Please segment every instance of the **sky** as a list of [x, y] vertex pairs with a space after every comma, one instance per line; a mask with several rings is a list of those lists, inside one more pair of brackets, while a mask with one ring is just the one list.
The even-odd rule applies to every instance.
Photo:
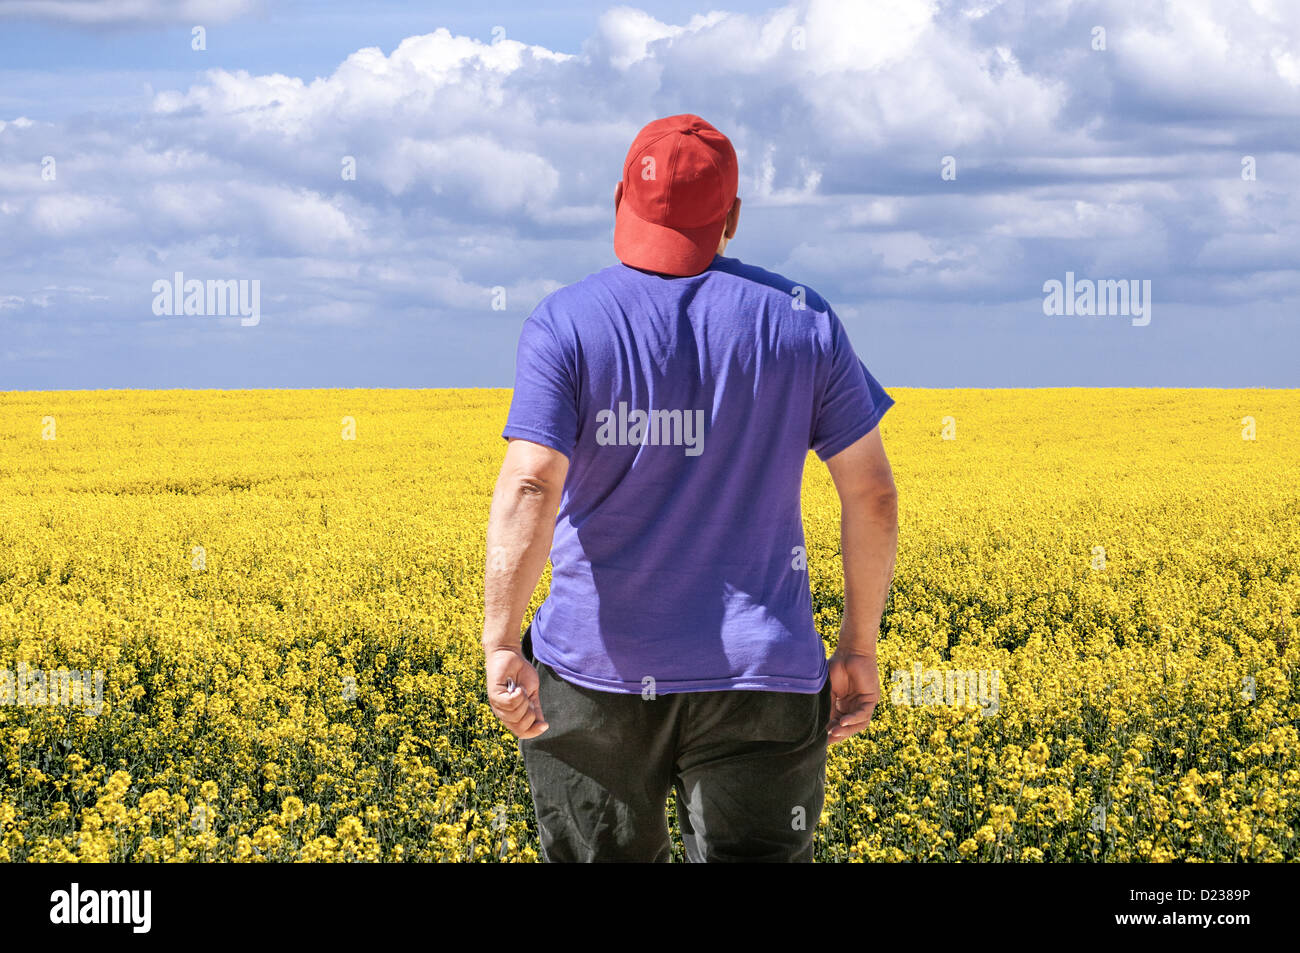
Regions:
[[[872, 0], [803, 0], [783, 6], [720, 0], [717, 8], [678, 1], [622, 6], [567, 2], [398, 3], [394, 0], [0, 0], [0, 389], [511, 386], [519, 327], [545, 294], [613, 264], [613, 190], [636, 130], [656, 117], [695, 112], [730, 137], [740, 158], [741, 225], [726, 254], [779, 273], [829, 299], [866, 366], [888, 387], [1300, 387], [1300, 5], [1289, 0]], [[184, 282], [236, 282], [248, 294], [245, 313], [166, 314], [177, 272]], [[1114, 306], [1052, 308], [1052, 281], [1079, 293], [1091, 282], [1123, 282], [1145, 306], [1139, 317]]]

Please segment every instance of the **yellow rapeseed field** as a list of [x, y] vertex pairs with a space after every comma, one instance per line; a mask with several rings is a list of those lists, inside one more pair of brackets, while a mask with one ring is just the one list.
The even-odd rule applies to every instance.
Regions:
[[[530, 802], [514, 740], [485, 706], [479, 646], [485, 527], [509, 396], [508, 390], [0, 393], [0, 860], [537, 860]], [[868, 731], [832, 748], [816, 857], [822, 861], [927, 860], [1020, 861], [1300, 859], [1300, 718], [1300, 392], [1252, 390], [898, 390], [882, 428], [900, 491], [901, 551], [880, 645], [884, 698]], [[842, 604], [836, 499], [824, 466], [809, 456], [804, 501], [814, 608], [829, 650]], [[101, 673], [100, 695], [71, 705], [33, 672]]]

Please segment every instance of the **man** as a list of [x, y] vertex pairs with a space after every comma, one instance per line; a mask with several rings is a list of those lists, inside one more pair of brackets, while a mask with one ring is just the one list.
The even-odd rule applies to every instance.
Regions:
[[[629, 150], [615, 195], [614, 251], [621, 262], [547, 296], [524, 324], [518, 348], [515, 389], [503, 436], [509, 441], [490, 512], [483, 640], [489, 706], [520, 741], [546, 861], [669, 860], [666, 799], [674, 789], [687, 860], [812, 861], [814, 831], [823, 807], [827, 747], [865, 729], [880, 695], [875, 639], [894, 567], [898, 500], [876, 423], [893, 402], [854, 353], [840, 320], [823, 298], [804, 286], [722, 254], [739, 227], [738, 166], [730, 140], [696, 115], [658, 119], [641, 130]], [[800, 505], [803, 468], [810, 448], [827, 464], [841, 501], [845, 606], [837, 647], [829, 660], [813, 622]], [[550, 553], [552, 589], [521, 640], [519, 626]]]

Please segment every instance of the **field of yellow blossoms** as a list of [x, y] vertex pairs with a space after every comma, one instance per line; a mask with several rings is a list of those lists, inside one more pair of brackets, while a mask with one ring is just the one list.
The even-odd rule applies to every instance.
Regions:
[[[528, 789], [513, 739], [485, 706], [479, 645], [485, 528], [509, 391], [333, 391], [0, 393], [0, 859], [13, 861], [294, 860], [537, 860]], [[1300, 392], [1254, 390], [898, 390], [882, 427], [900, 491], [901, 552], [879, 647], [884, 698], [868, 731], [832, 748], [816, 858], [823, 861], [1195, 861], [1300, 859]], [[842, 602], [836, 499], [824, 467], [810, 455], [803, 501], [817, 625], [832, 648]], [[58, 671], [99, 675], [98, 697], [55, 698]]]

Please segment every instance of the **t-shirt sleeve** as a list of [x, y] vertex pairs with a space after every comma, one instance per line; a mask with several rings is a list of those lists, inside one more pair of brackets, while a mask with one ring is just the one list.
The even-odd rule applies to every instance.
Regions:
[[837, 315], [828, 307], [830, 337], [829, 370], [817, 410], [811, 446], [823, 462], [834, 456], [873, 430], [894, 401], [857, 356], [848, 338], [846, 330]]
[[578, 425], [577, 388], [571, 350], [563, 345], [543, 304], [525, 321], [518, 340], [513, 396], [502, 436], [507, 439], [518, 438], [548, 446], [571, 458], [576, 444]]

